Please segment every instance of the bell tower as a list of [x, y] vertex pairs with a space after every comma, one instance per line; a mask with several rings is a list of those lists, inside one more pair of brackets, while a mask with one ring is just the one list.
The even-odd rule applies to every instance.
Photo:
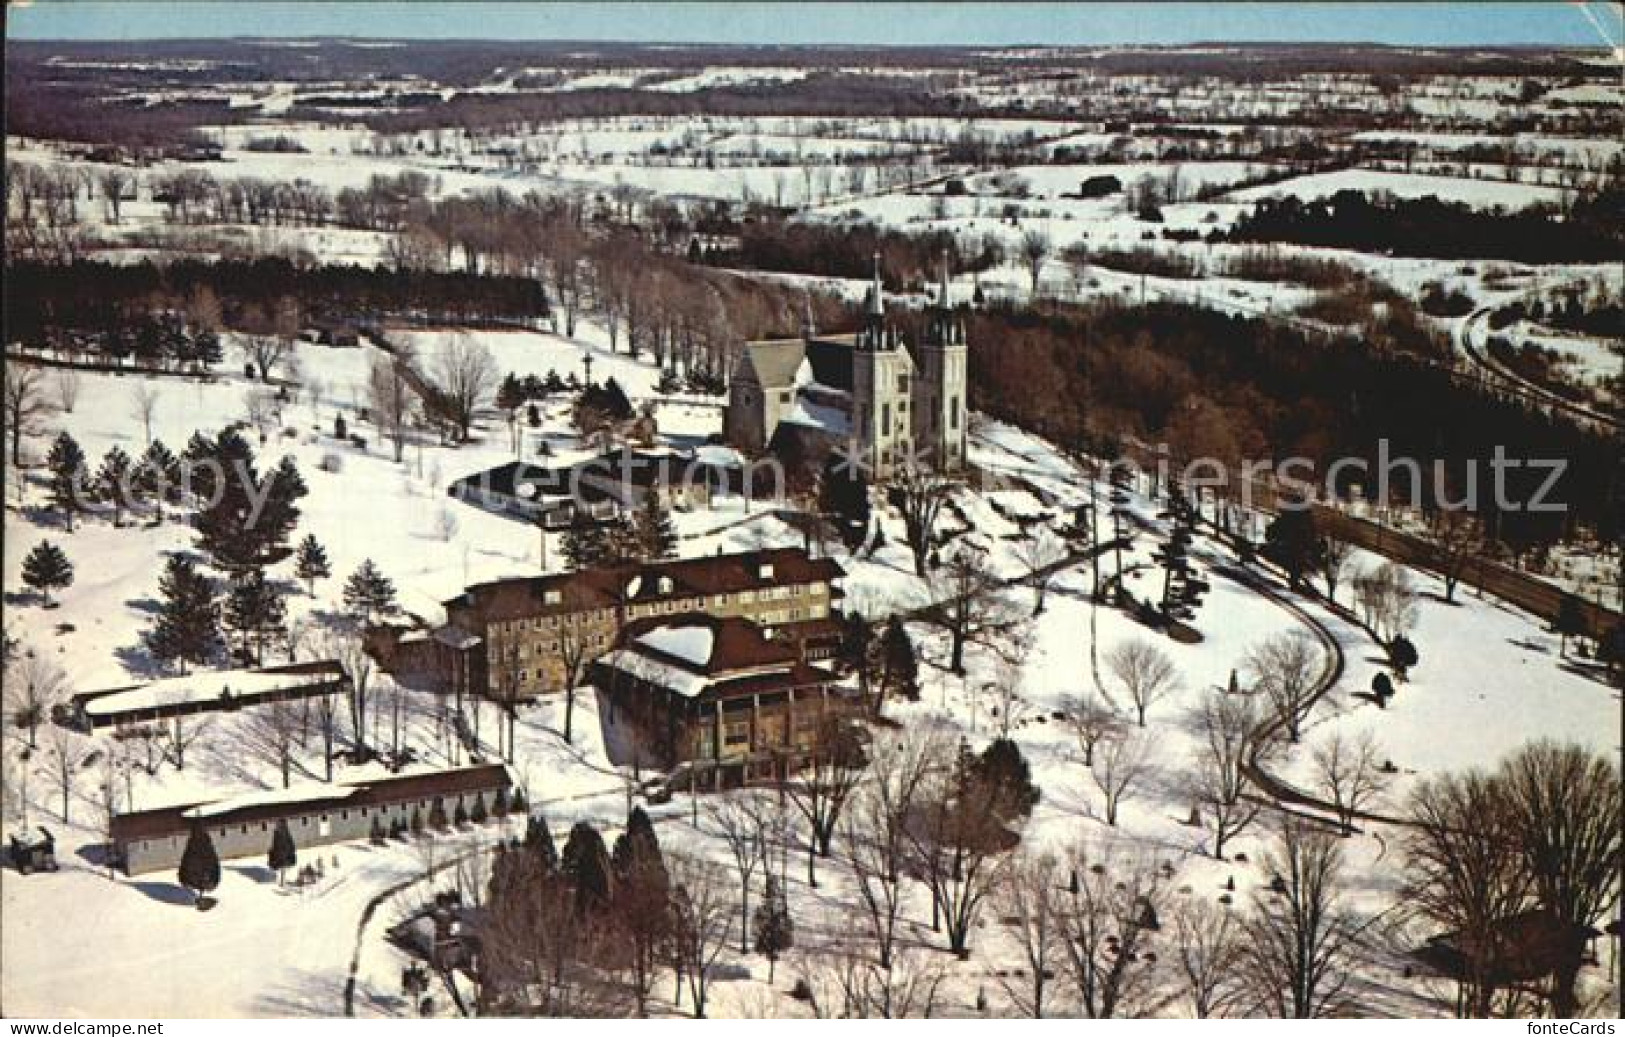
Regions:
[[914, 380], [913, 364], [898, 332], [886, 324], [879, 253], [874, 256], [874, 276], [865, 298], [865, 326], [854, 339], [853, 366], [851, 450], [854, 461], [862, 464], [869, 479], [879, 481], [890, 477], [900, 461], [914, 451], [912, 405]]
[[959, 471], [964, 467], [966, 452], [966, 385], [967, 348], [964, 323], [951, 304], [947, 257], [940, 257], [936, 297], [930, 311], [920, 349], [921, 368], [914, 417], [914, 431], [918, 449], [927, 454], [931, 462], [944, 471]]

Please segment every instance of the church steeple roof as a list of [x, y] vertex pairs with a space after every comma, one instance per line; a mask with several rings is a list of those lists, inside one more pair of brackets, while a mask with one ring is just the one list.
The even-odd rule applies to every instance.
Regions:
[[880, 264], [881, 259], [878, 251], [873, 256], [874, 266], [873, 280], [866, 299], [866, 307], [868, 315], [872, 318], [882, 318], [884, 314], [883, 290]]

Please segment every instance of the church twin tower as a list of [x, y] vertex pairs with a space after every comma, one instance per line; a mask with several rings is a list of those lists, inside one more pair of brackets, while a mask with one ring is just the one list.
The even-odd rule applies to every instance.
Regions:
[[912, 357], [899, 332], [886, 323], [878, 256], [873, 281], [865, 297], [865, 326], [855, 337], [853, 350], [851, 448], [853, 455], [863, 460], [875, 481], [887, 479], [910, 458], [946, 472], [962, 470], [966, 454], [966, 343], [963, 323], [954, 313], [949, 302], [946, 264], [941, 270], [936, 301], [930, 309], [924, 335]]
[[808, 313], [800, 338], [747, 342], [731, 375], [724, 427], [728, 442], [750, 455], [769, 452], [806, 457], [841, 451], [872, 481], [885, 481], [910, 462], [949, 472], [960, 471], [965, 465], [967, 425], [966, 344], [964, 325], [949, 304], [947, 275], [944, 267], [921, 341], [909, 350], [900, 331], [887, 323], [877, 256], [874, 279], [864, 302], [864, 327], [852, 334], [819, 335]]

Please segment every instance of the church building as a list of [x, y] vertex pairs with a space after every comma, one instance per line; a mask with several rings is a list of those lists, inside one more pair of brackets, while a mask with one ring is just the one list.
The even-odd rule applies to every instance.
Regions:
[[967, 424], [966, 343], [963, 323], [948, 304], [946, 269], [942, 273], [923, 339], [909, 349], [900, 331], [887, 322], [877, 261], [874, 280], [865, 297], [865, 327], [853, 334], [819, 335], [808, 316], [800, 338], [747, 342], [732, 375], [724, 423], [727, 442], [748, 454], [781, 453], [795, 437], [823, 453], [843, 449], [872, 481], [886, 481], [911, 457], [943, 471], [958, 472], [965, 464]]

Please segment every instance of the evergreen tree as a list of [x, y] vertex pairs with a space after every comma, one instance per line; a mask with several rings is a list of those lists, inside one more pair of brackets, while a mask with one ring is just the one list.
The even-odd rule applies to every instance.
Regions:
[[424, 822], [422, 814], [419, 808], [414, 808], [411, 814], [408, 826], [410, 833], [415, 836], [421, 835], [424, 831]]
[[442, 800], [438, 798], [432, 803], [428, 819], [428, 826], [439, 831], [443, 831], [449, 828], [449, 820]]
[[473, 805], [468, 814], [468, 819], [475, 824], [484, 824], [490, 817], [483, 794], [477, 794]]
[[670, 513], [661, 500], [659, 494], [652, 490], [646, 494], [636, 517], [634, 529], [640, 556], [646, 560], [668, 559], [676, 556], [678, 535]]
[[374, 814], [371, 827], [369, 834], [369, 840], [372, 845], [379, 846], [383, 845], [386, 840], [386, 833], [383, 824], [381, 814]]
[[85, 466], [85, 455], [77, 442], [64, 430], [58, 434], [48, 453], [46, 462], [49, 473], [48, 491], [52, 506], [62, 513], [69, 530], [73, 529], [74, 516], [82, 509], [79, 489]]
[[501, 818], [506, 817], [509, 812], [509, 804], [506, 789], [499, 788], [494, 795], [491, 809], [494, 817]]
[[378, 616], [392, 612], [396, 608], [394, 584], [380, 572], [369, 557], [353, 572], [346, 582], [343, 594], [344, 603], [350, 609], [361, 616], [365, 622], [370, 623]]
[[526, 399], [526, 392], [525, 385], [513, 372], [509, 372], [502, 380], [496, 393], [495, 404], [500, 410], [511, 411], [519, 406]]
[[214, 845], [205, 827], [200, 823], [194, 823], [190, 831], [178, 869], [178, 880], [180, 885], [192, 891], [200, 902], [204, 895], [218, 887], [221, 875], [220, 861]]
[[[539, 815], [528, 816], [527, 824], [522, 846], [536, 856], [541, 866], [543, 874], [552, 874], [558, 868], [558, 853], [545, 818]], [[524, 807], [522, 790], [515, 789], [513, 812], [520, 813]]]
[[997, 791], [994, 801], [1003, 821], [1029, 815], [1039, 799], [1040, 791], [1032, 781], [1030, 768], [1018, 745], [1008, 738], [995, 738], [973, 763], [973, 773]]
[[609, 856], [602, 837], [592, 825], [586, 822], [578, 822], [572, 828], [560, 856], [560, 872], [571, 884], [575, 891], [577, 910], [583, 912], [599, 910], [609, 902], [611, 890], [611, 870]]
[[211, 581], [197, 571], [192, 562], [184, 556], [171, 555], [158, 585], [162, 600], [153, 629], [147, 634], [147, 644], [153, 655], [161, 661], [180, 663], [181, 673], [185, 672], [187, 663], [203, 664], [213, 655], [219, 640], [219, 611]]
[[286, 605], [280, 588], [265, 579], [263, 570], [252, 569], [232, 581], [227, 593], [224, 611], [224, 623], [227, 628], [237, 632], [241, 638], [241, 650], [244, 656], [249, 656], [252, 641], [252, 656], [256, 665], [262, 664], [266, 640], [285, 632]]
[[826, 460], [819, 484], [819, 511], [836, 524], [841, 541], [849, 550], [854, 550], [863, 543], [870, 519], [869, 488], [857, 467], [836, 454]]
[[53, 543], [41, 540], [25, 557], [22, 569], [22, 577], [25, 585], [41, 594], [45, 607], [52, 607], [51, 592], [72, 586], [74, 574], [73, 566], [62, 549]]
[[470, 815], [460, 799], [459, 799], [454, 810], [452, 820], [454, 825], [460, 828], [466, 826], [470, 820]]
[[766, 957], [770, 962], [769, 983], [773, 982], [777, 960], [794, 945], [793, 924], [786, 899], [779, 887], [776, 877], [769, 871], [766, 881], [766, 888], [763, 900], [754, 913], [755, 950]]
[[912, 701], [918, 700], [920, 693], [918, 682], [918, 659], [916, 651], [906, 627], [895, 614], [888, 621], [881, 641], [882, 669], [881, 681], [885, 692], [900, 694], [906, 699]]
[[154, 440], [147, 449], [137, 467], [134, 479], [134, 487], [137, 493], [157, 503], [161, 517], [163, 503], [174, 498], [180, 479], [179, 460], [161, 440]]
[[1560, 635], [1560, 658], [1566, 657], [1568, 640], [1572, 637], [1583, 637], [1589, 632], [1584, 613], [1579, 599], [1572, 595], [1564, 595], [1560, 600], [1559, 611], [1553, 622], [1554, 631]]
[[528, 801], [523, 789], [515, 786], [509, 805], [509, 813], [523, 816], [528, 815]]
[[605, 551], [602, 564], [621, 564], [640, 560], [642, 556], [642, 547], [635, 523], [621, 516], [604, 527], [605, 543]]
[[1301, 590], [1305, 574], [1318, 566], [1323, 545], [1316, 532], [1312, 515], [1307, 509], [1296, 508], [1284, 511], [1266, 527], [1265, 541], [1261, 552], [1266, 559], [1281, 567], [1288, 574], [1292, 590]]
[[1406, 680], [1409, 669], [1417, 665], [1419, 661], [1419, 654], [1413, 642], [1404, 635], [1396, 635], [1388, 645], [1389, 660], [1401, 682]]
[[270, 868], [277, 873], [279, 885], [282, 881], [286, 869], [296, 866], [297, 861], [296, 845], [285, 820], [278, 820], [273, 833], [268, 855], [268, 863]]
[[561, 547], [566, 565], [571, 572], [594, 568], [604, 563], [609, 553], [608, 535], [601, 525], [583, 516], [579, 516], [563, 534]]
[[268, 477], [271, 481], [266, 493], [266, 501], [259, 520], [264, 551], [285, 552], [287, 542], [296, 527], [301, 514], [296, 502], [308, 495], [308, 487], [291, 456], [284, 455]]
[[669, 876], [658, 839], [651, 821], [642, 806], [636, 806], [629, 814], [625, 831], [617, 840], [611, 863], [614, 876], [619, 880], [625, 881], [634, 879], [647, 880], [661, 890], [669, 887]]
[[307, 534], [300, 542], [296, 551], [296, 576], [307, 583], [307, 593], [314, 596], [314, 581], [331, 576], [331, 566], [325, 549], [317, 540], [313, 534]]
[[98, 497], [112, 505], [115, 526], [122, 525], [123, 510], [133, 486], [130, 474], [132, 463], [130, 457], [121, 447], [114, 446], [106, 454], [96, 476], [96, 486]]

